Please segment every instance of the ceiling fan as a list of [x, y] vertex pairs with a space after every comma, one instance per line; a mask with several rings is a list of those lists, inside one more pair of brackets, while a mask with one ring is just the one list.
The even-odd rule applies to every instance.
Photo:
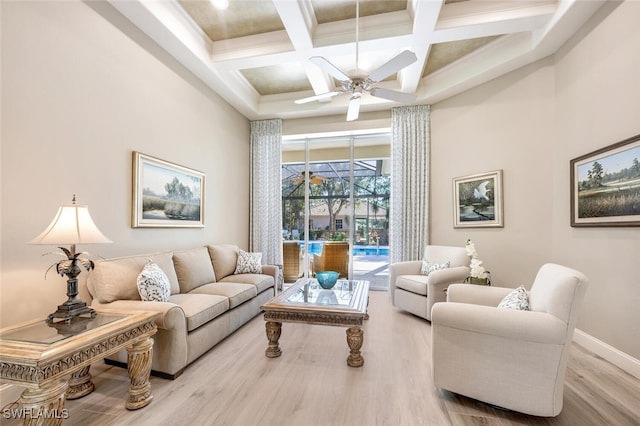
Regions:
[[[311, 170], [309, 173], [309, 181], [314, 184], [316, 185], [320, 185], [322, 184], [324, 180], [329, 180], [329, 178], [323, 176], [317, 175], [315, 175]], [[294, 185], [298, 185], [305, 181], [306, 172], [302, 170], [301, 174], [302, 176], [298, 178], [294, 181]]]
[[[350, 93], [351, 97], [349, 102], [346, 121], [356, 120], [359, 114], [362, 92], [368, 92], [373, 96], [403, 103], [410, 103], [416, 100], [415, 95], [377, 87], [374, 85], [418, 60], [414, 52], [408, 51], [403, 51], [372, 72], [366, 77], [355, 77], [351, 78], [322, 56], [312, 56], [309, 60], [341, 83], [341, 89], [336, 90], [301, 99], [295, 101], [296, 105], [330, 98], [338, 95]], [[359, 59], [359, 0], [356, 0], [356, 71], [359, 71], [358, 63]]]

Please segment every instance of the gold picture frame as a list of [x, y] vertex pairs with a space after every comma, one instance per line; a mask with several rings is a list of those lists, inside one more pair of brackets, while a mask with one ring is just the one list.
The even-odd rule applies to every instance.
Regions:
[[204, 227], [205, 173], [134, 151], [133, 153], [132, 228], [139, 228], [149, 227], [153, 228], [166, 227]]

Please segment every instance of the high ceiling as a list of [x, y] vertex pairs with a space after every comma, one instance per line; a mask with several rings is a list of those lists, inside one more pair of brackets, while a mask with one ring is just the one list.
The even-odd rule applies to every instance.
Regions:
[[[592, 16], [606, 0], [360, 0], [358, 26], [358, 70], [356, 66], [356, 0], [231, 0], [227, 10], [217, 10], [208, 0], [128, 1], [111, 0], [111, 4], [217, 93], [250, 119], [273, 118], [293, 118], [346, 113], [349, 96], [341, 95], [328, 100], [298, 105], [294, 100], [335, 90], [340, 84], [308, 59], [313, 56], [323, 56], [350, 77], [363, 77], [403, 50], [411, 50], [419, 58], [416, 62], [378, 84], [382, 88], [416, 94], [415, 104], [434, 103], [552, 54]], [[399, 104], [364, 93], [362, 97], [361, 111], [387, 110]]]

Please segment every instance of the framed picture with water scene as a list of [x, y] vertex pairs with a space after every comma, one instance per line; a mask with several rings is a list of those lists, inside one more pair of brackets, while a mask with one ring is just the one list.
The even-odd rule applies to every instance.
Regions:
[[133, 156], [133, 178], [132, 227], [204, 227], [204, 196], [205, 174], [201, 172], [134, 151]]
[[454, 228], [503, 227], [502, 173], [502, 169], [490, 172], [455, 178], [453, 180], [454, 204]]
[[570, 161], [571, 227], [640, 226], [640, 134], [574, 159]]

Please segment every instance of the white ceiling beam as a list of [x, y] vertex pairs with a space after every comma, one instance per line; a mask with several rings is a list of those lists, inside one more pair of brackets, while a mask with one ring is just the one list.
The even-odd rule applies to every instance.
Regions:
[[316, 95], [329, 92], [333, 90], [333, 81], [330, 77], [308, 61], [309, 53], [313, 47], [313, 36], [317, 23], [310, 1], [291, 2], [290, 0], [274, 0], [274, 4], [295, 51], [297, 60], [303, 65], [307, 77]]
[[434, 1], [426, 2], [417, 0], [413, 0], [410, 4], [411, 11], [413, 15], [413, 41], [409, 49], [416, 54], [417, 61], [404, 69], [399, 74], [401, 85], [401, 91], [408, 93], [414, 93], [419, 85], [424, 67], [430, 50], [432, 35], [438, 19], [444, 1]]
[[550, 54], [554, 52], [573, 34], [600, 8], [607, 2], [616, 8], [622, 2], [608, 2], [604, 0], [581, 1], [575, 0], [562, 0], [559, 4], [556, 12], [546, 25], [533, 33], [533, 46]]
[[433, 43], [437, 43], [497, 35], [509, 34], [519, 32], [536, 30], [544, 26], [555, 12], [557, 7], [555, 1], [531, 2], [500, 1], [496, 2], [469, 2], [452, 3], [443, 7], [433, 35]]

